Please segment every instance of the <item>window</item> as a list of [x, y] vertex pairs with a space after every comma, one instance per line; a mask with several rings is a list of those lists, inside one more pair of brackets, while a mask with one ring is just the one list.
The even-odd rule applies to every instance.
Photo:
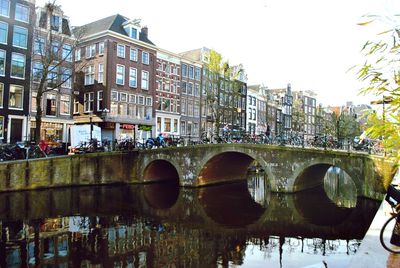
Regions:
[[49, 66], [48, 70], [47, 79], [47, 87], [51, 88], [55, 88], [57, 85], [58, 71], [58, 67], [54, 66]]
[[70, 96], [68, 95], [61, 95], [60, 98], [60, 114], [67, 115], [71, 114], [70, 113]]
[[59, 43], [57, 42], [52, 42], [51, 47], [51, 51], [52, 55], [56, 61], [58, 59], [59, 45]]
[[3, 105], [4, 91], [4, 84], [2, 83], [0, 83], [0, 106], [2, 109]]
[[44, 53], [45, 46], [45, 42], [44, 38], [38, 37], [34, 39], [34, 44], [33, 51], [34, 49], [34, 54], [39, 55], [44, 55], [45, 51]]
[[129, 102], [132, 103], [136, 103], [136, 96], [132, 94], [130, 94], [129, 97]]
[[0, 43], [7, 44], [8, 30], [8, 24], [4, 22], [1, 22], [0, 20]]
[[150, 97], [146, 97], [146, 105], [148, 106], [152, 106], [152, 98]]
[[149, 72], [145, 71], [142, 71], [142, 77], [141, 84], [141, 88], [147, 90], [149, 89]]
[[193, 83], [188, 83], [187, 86], [187, 93], [188, 95], [192, 95], [193, 93]]
[[0, 0], [0, 15], [2, 16], [9, 17], [10, 5], [10, 1], [8, 0]]
[[194, 89], [194, 95], [196, 96], [200, 96], [200, 85], [199, 84], [195, 84]]
[[130, 48], [130, 60], [133, 61], [137, 61], [138, 55], [138, 50], [133, 48]]
[[65, 68], [63, 68], [62, 71], [62, 77], [63, 87], [67, 88], [71, 88], [72, 74], [72, 73], [71, 69]]
[[199, 81], [200, 81], [200, 72], [201, 74], [200, 69], [199, 67], [195, 67], [195, 79]]
[[43, 66], [41, 62], [33, 62], [32, 73], [33, 82], [34, 81], [39, 82], [43, 74]]
[[186, 99], [182, 99], [181, 104], [181, 112], [182, 114], [186, 114]]
[[194, 67], [193, 66], [189, 66], [189, 78], [192, 79], [194, 78]]
[[131, 38], [136, 39], [137, 39], [137, 29], [132, 27], [128, 30], [130, 30], [129, 35]]
[[14, 109], [22, 109], [23, 107], [23, 95], [24, 89], [22, 86], [14, 85], [10, 85], [9, 96], [9, 108]]
[[84, 112], [89, 112], [93, 111], [94, 101], [94, 92], [89, 92], [84, 94]]
[[6, 55], [6, 51], [2, 50], [0, 50], [0, 75], [3, 76], [5, 75], [5, 71]]
[[118, 92], [116, 91], [112, 91], [111, 94], [111, 100], [114, 101], [118, 101]]
[[138, 104], [143, 105], [144, 105], [144, 97], [142, 96], [138, 96]]
[[86, 58], [90, 58], [95, 56], [96, 51], [96, 47], [94, 43], [93, 45], [86, 46]]
[[98, 81], [96, 82], [100, 83], [103, 83], [104, 77], [104, 63], [103, 65], [102, 63], [98, 65]]
[[15, 19], [20, 21], [27, 22], [28, 24], [29, 20], [29, 8], [26, 6], [20, 4], [16, 4], [15, 15]]
[[75, 114], [79, 114], [79, 101], [77, 97], [74, 97], [73, 112]]
[[27, 47], [28, 30], [22, 27], [14, 26], [13, 39], [13, 46], [23, 48], [27, 48]]
[[147, 64], [148, 66], [149, 62], [149, 53], [144, 51], [142, 53], [142, 62], [143, 64]]
[[54, 94], [47, 94], [46, 97], [46, 115], [51, 116], [56, 116], [57, 106], [57, 102], [56, 97], [58, 97]]
[[75, 51], [75, 61], [80, 61], [81, 59], [81, 49], [79, 48], [78, 47]]
[[118, 44], [117, 47], [117, 56], [123, 58], [125, 58], [125, 46], [123, 45]]
[[69, 62], [72, 62], [72, 46], [69, 44], [65, 44], [63, 45], [62, 54], [62, 59]]
[[60, 17], [58, 16], [53, 15], [51, 19], [51, 30], [56, 31], [58, 32], [60, 28]]
[[125, 73], [125, 66], [123, 65], [119, 65], [119, 63], [116, 67], [116, 84], [123, 85], [124, 85]]
[[92, 65], [90, 65], [86, 67], [85, 72], [85, 79], [84, 84], [86, 85], [90, 85], [94, 84], [94, 66]]
[[120, 93], [120, 101], [123, 102], [127, 102], [128, 101], [128, 97], [127, 93]]
[[187, 82], [183, 81], [182, 80], [181, 91], [182, 93], [186, 94], [187, 92]]
[[97, 111], [102, 111], [103, 109], [103, 91], [98, 91], [97, 94]]
[[131, 87], [135, 87], [136, 89], [137, 85], [137, 70], [134, 68], [130, 68], [129, 73], [129, 86]]
[[183, 77], [187, 77], [187, 70], [188, 66], [186, 64], [182, 64], [181, 68], [182, 70], [182, 75]]
[[99, 54], [102, 55], [104, 54], [105, 46], [104, 42], [100, 42], [99, 45]]
[[24, 79], [25, 77], [25, 55], [16, 53], [12, 53], [11, 66], [11, 77]]

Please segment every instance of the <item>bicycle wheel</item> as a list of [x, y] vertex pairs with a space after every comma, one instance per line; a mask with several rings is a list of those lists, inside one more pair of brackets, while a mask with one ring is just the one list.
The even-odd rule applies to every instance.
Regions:
[[389, 247], [388, 245], [390, 242], [385, 241], [385, 230], [388, 225], [392, 220], [396, 219], [398, 215], [396, 214], [395, 214], [389, 218], [384, 224], [380, 232], [380, 242], [383, 247], [384, 248], [388, 251], [395, 254], [400, 254], [400, 248], [398, 248], [398, 250], [393, 249], [390, 245]]

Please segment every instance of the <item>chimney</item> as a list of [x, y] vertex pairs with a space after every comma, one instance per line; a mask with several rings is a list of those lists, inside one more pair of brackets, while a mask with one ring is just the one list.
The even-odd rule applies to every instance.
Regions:
[[144, 38], [145, 36], [147, 39], [148, 35], [148, 28], [149, 27], [146, 26], [142, 27], [141, 32]]

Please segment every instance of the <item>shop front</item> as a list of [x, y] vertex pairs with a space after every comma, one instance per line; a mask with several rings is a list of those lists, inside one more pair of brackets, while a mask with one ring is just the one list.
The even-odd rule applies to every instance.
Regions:
[[[64, 121], [59, 122], [53, 121], [49, 121], [45, 120], [47, 121], [42, 121], [40, 131], [40, 139], [45, 141], [49, 144], [56, 143], [70, 143], [70, 128], [74, 123], [71, 121]], [[35, 141], [35, 134], [36, 122], [31, 120], [30, 125], [30, 139]]]

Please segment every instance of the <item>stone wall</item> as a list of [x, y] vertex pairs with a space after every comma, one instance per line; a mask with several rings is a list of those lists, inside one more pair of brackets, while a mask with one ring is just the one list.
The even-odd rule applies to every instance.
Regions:
[[110, 153], [97, 153], [58, 157], [16, 161], [4, 163], [0, 163], [0, 192], [5, 191], [26, 190], [42, 188], [81, 185], [96, 185], [103, 184], [120, 183], [124, 182], [129, 183], [138, 182], [136, 161], [138, 153], [134, 152], [123, 153], [121, 152], [114, 152]]

